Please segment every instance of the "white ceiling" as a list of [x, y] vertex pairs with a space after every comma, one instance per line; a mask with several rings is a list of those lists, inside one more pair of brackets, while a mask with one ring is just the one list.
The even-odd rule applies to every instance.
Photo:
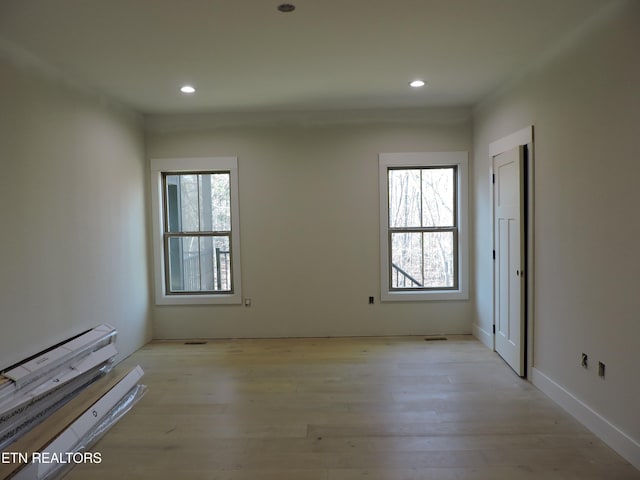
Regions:
[[[472, 106], [614, 0], [288, 0], [298, 8], [288, 15], [277, 11], [280, 0], [0, 0], [0, 38], [4, 44], [23, 50], [70, 76], [144, 113], [278, 111], [451, 106]], [[178, 92], [179, 85], [191, 82], [199, 91], [188, 97]], [[419, 90], [411, 89], [407, 83], [416, 77], [428, 80], [429, 86]]]

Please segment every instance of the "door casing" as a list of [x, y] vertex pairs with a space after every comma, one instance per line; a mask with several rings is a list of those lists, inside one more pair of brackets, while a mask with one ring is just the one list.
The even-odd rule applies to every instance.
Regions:
[[[534, 366], [535, 310], [534, 312], [535, 286], [534, 281], [535, 277], [534, 258], [535, 247], [534, 242], [534, 164], [534, 127], [531, 125], [493, 142], [490, 145], [490, 181], [493, 182], [493, 158], [499, 154], [520, 146], [526, 146], [525, 168], [523, 172], [524, 180], [524, 198], [525, 204], [522, 221], [525, 222], [523, 265], [525, 272], [525, 287], [523, 291], [524, 313], [524, 326], [525, 338], [523, 344], [525, 351], [525, 369], [524, 374], [525, 378], [530, 378], [531, 372]], [[492, 183], [490, 190], [492, 245], [494, 250], [496, 245], [493, 208], [494, 202], [493, 184]], [[492, 268], [492, 277], [493, 327], [495, 331], [495, 314], [496, 310], [495, 299], [496, 280], [495, 275], [495, 268]], [[492, 337], [493, 350], [496, 350], [495, 332]]]

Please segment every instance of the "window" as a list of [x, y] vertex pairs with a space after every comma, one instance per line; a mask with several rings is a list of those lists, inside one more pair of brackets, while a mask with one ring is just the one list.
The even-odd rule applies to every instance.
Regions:
[[467, 245], [467, 152], [443, 152], [438, 153], [404, 153], [380, 155], [380, 211], [381, 273], [382, 299], [387, 301], [467, 299], [468, 272]]
[[153, 196], [155, 273], [156, 279], [156, 304], [210, 303], [241, 303], [240, 280], [237, 159], [233, 157], [218, 158], [156, 159], [151, 161]]

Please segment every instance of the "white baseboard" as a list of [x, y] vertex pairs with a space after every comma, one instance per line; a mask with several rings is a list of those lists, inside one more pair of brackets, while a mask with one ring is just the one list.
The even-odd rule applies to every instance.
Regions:
[[472, 327], [472, 332], [473, 336], [490, 349], [492, 350], [494, 349], [493, 340], [493, 334], [486, 330], [482, 328], [477, 324], [473, 322]]
[[640, 469], [640, 444], [619, 428], [610, 422], [553, 380], [537, 369], [532, 368], [532, 383], [569, 413], [636, 468]]

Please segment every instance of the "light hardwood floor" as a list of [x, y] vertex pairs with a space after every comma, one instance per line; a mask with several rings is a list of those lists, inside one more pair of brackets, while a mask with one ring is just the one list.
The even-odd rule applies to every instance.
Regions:
[[498, 356], [470, 337], [462, 336], [428, 342], [422, 337], [249, 340], [210, 340], [204, 345], [186, 345], [182, 342], [153, 342], [123, 362], [129, 367], [139, 363], [146, 371], [143, 381], [150, 388], [142, 401], [93, 448], [102, 454], [103, 462], [98, 465], [79, 465], [66, 479], [116, 480], [163, 479], [200, 480], [405, 480], [448, 479], [499, 480], [541, 479], [545, 480], [640, 479], [640, 473], [530, 384], [516, 376]]

